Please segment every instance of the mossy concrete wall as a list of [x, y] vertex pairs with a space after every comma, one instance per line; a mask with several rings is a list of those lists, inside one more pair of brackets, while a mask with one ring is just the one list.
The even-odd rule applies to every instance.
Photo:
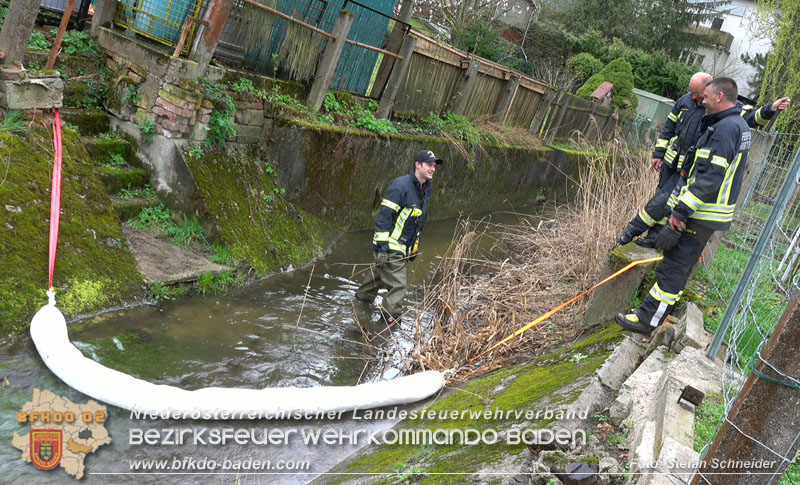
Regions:
[[[63, 154], [62, 206], [59, 241], [54, 280], [59, 307], [67, 317], [133, 299], [143, 281], [132, 256], [127, 249], [121, 227], [102, 182], [77, 133], [69, 128], [63, 131]], [[53, 161], [52, 135], [47, 129], [13, 134], [0, 132], [0, 218], [0, 335], [25, 329], [36, 311], [47, 302], [45, 294], [48, 283], [48, 250], [51, 180]]]
[[278, 168], [278, 182], [302, 207], [331, 221], [344, 230], [371, 228], [382, 197], [393, 179], [412, 172], [415, 153], [427, 148], [446, 161], [438, 166], [433, 181], [434, 189], [429, 212], [431, 219], [439, 219], [474, 213], [533, 205], [540, 192], [557, 201], [566, 201], [573, 190], [568, 177], [576, 178], [583, 155], [550, 148], [482, 147], [474, 149], [474, 157], [460, 152], [463, 148], [441, 138], [410, 136], [378, 137], [366, 134], [360, 135], [342, 130], [330, 130], [284, 125], [275, 128], [272, 142], [265, 141], [265, 154]]

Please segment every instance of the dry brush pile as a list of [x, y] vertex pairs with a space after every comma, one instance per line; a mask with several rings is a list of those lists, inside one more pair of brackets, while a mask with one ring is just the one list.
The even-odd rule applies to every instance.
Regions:
[[[554, 208], [543, 220], [540, 216], [524, 217], [519, 225], [503, 227], [489, 235], [484, 224], [467, 220], [463, 222], [437, 273], [440, 277], [426, 290], [417, 328], [423, 328], [421, 319], [432, 318], [433, 333], [418, 331], [418, 353], [414, 357], [414, 365], [423, 369], [454, 370], [452, 380], [466, 380], [523, 359], [559, 343], [574, 339], [581, 333], [580, 325], [588, 298], [584, 298], [484, 357], [473, 365], [468, 361], [531, 321], [590, 287], [598, 281], [604, 260], [624, 226], [654, 191], [657, 178], [649, 169], [649, 154], [644, 151], [630, 152], [623, 142], [616, 141], [600, 148], [606, 155], [593, 156], [574, 182], [577, 186], [577, 197], [571, 205]], [[490, 250], [479, 250], [474, 242], [487, 237], [493, 238]]]

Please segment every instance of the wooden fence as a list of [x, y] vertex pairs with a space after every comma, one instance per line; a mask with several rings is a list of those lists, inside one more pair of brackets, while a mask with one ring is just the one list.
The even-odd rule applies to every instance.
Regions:
[[[653, 143], [658, 134], [656, 124], [639, 119], [634, 115], [625, 115], [618, 111], [555, 89], [537, 80], [499, 64], [474, 56], [438, 41], [412, 28], [412, 33], [417, 39], [407, 76], [401, 85], [393, 110], [396, 117], [406, 117], [414, 115], [423, 117], [432, 112], [439, 114], [450, 112], [462, 114], [473, 121], [492, 120], [514, 127], [527, 129], [550, 142], [569, 139], [577, 132], [594, 142], [606, 139], [619, 129], [624, 131], [629, 141], [636, 144]], [[470, 64], [478, 62], [478, 69], [474, 79], [470, 80]], [[654, 120], [659, 124], [664, 120]]]

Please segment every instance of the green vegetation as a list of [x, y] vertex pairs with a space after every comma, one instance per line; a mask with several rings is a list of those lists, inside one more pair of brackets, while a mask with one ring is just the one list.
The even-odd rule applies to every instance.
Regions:
[[703, 448], [712, 441], [720, 424], [724, 417], [725, 413], [723, 400], [721, 395], [713, 393], [709, 393], [695, 412], [695, 430], [693, 447], [695, 451], [701, 452]]
[[141, 188], [131, 188], [130, 184], [125, 188], [121, 189], [117, 194], [117, 197], [124, 200], [128, 200], [136, 198], [152, 198], [156, 197], [155, 190], [148, 184]]
[[[470, 428], [481, 429], [491, 428], [500, 431], [515, 424], [515, 419], [485, 419], [483, 413], [512, 410], [536, 410], [544, 401], [553, 409], [570, 404], [578, 395], [572, 387], [582, 377], [589, 375], [603, 363], [610, 353], [611, 344], [622, 339], [622, 330], [614, 324], [588, 336], [574, 344], [545, 355], [537, 356], [529, 363], [496, 371], [453, 390], [425, 410], [425, 414], [399, 424], [399, 431], [411, 430], [460, 429]], [[525, 445], [509, 445], [498, 443], [493, 445], [481, 444], [466, 447], [460, 444], [435, 446], [424, 448], [408, 445], [383, 445], [349, 465], [348, 472], [382, 474], [389, 484], [404, 480], [418, 480], [428, 473], [471, 472], [511, 455], [517, 455], [525, 450]], [[463, 476], [436, 475], [434, 483], [462, 483]], [[530, 424], [531, 427], [541, 427], [557, 418], [541, 417]], [[457, 419], [439, 417], [439, 412], [459, 414]], [[584, 354], [588, 357], [580, 362], [571, 361], [571, 356]], [[468, 416], [472, 410], [481, 416], [476, 418]], [[466, 412], [464, 420], [459, 418], [462, 410]]]
[[127, 90], [124, 95], [124, 99], [131, 104], [135, 105], [141, 101], [141, 97], [138, 92], [138, 84], [130, 84]]
[[62, 49], [66, 55], [83, 55], [96, 56], [100, 55], [100, 50], [96, 43], [92, 40], [86, 32], [75, 30], [67, 30], [64, 35], [62, 42]]
[[84, 97], [79, 100], [78, 107], [89, 109], [98, 109], [103, 107], [108, 96], [109, 86], [109, 78], [108, 71], [105, 67], [101, 66], [97, 73], [97, 79], [86, 79], [86, 92]]
[[123, 155], [116, 153], [110, 155], [110, 159], [107, 164], [108, 165], [114, 167], [118, 167], [127, 165], [127, 161]]
[[158, 301], [166, 301], [175, 299], [186, 294], [187, 292], [186, 288], [181, 286], [169, 286], [162, 283], [155, 282], [148, 285], [150, 299], [151, 298]]
[[28, 47], [29, 49], [40, 50], [49, 50], [53, 45], [49, 42], [44, 34], [40, 32], [33, 32], [29, 38]]
[[478, 145], [481, 141], [481, 136], [476, 127], [472, 125], [468, 118], [460, 114], [448, 113], [441, 117], [435, 113], [430, 113], [422, 122], [423, 129], [428, 133], [435, 135], [442, 136], [472, 145]]
[[204, 296], [211, 294], [217, 294], [222, 293], [234, 286], [238, 284], [237, 274], [232, 270], [217, 274], [213, 273], [205, 273], [199, 276], [195, 286], [198, 293]]
[[304, 264], [322, 251], [327, 230], [321, 219], [292, 204], [287, 198], [279, 196], [286, 191], [276, 185], [275, 170], [265, 161], [259, 160], [259, 155], [252, 150], [236, 149], [224, 152], [213, 150], [200, 159], [188, 158], [188, 162], [201, 193], [208, 206], [210, 220], [218, 219], [226, 221], [216, 242], [226, 247], [232, 259], [252, 266], [258, 274], [265, 274], [292, 265]]
[[156, 228], [165, 229], [168, 225], [172, 223], [172, 218], [169, 210], [163, 205], [152, 208], [145, 208], [134, 218], [128, 221], [128, 224], [132, 227], [139, 230], [143, 230]]
[[210, 248], [212, 252], [211, 259], [212, 262], [220, 264], [231, 265], [235, 264], [233, 257], [229, 249], [217, 243], [213, 243]]
[[0, 122], [0, 133], [12, 134], [21, 133], [27, 130], [27, 124], [24, 118], [20, 112], [15, 110], [7, 110], [2, 115], [2, 119]]
[[378, 107], [377, 103], [370, 101], [366, 109], [357, 103], [353, 102], [349, 102], [344, 98], [338, 101], [333, 93], [327, 93], [323, 101], [323, 108], [330, 117], [330, 120], [343, 124], [352, 126], [376, 133], [381, 136], [385, 136], [388, 133], [397, 133], [397, 130], [393, 123], [389, 120], [375, 118], [374, 113]]
[[[235, 107], [233, 99], [227, 92], [225, 86], [215, 82], [203, 78], [200, 83], [204, 90], [204, 97], [213, 103], [214, 108], [211, 114], [207, 128], [208, 132], [208, 136], [205, 141], [205, 147], [217, 146], [224, 147], [227, 139], [237, 135], [233, 118]], [[240, 80], [239, 82], [247, 80]]]
[[193, 159], [200, 159], [205, 155], [204, 151], [202, 147], [198, 145], [199, 146], [193, 146], [188, 150], [187, 155], [189, 157]]
[[576, 81], [579, 83], [584, 83], [592, 76], [600, 72], [603, 68], [603, 63], [589, 52], [582, 52], [569, 58], [566, 63], [566, 68], [568, 69], [576, 75]]
[[153, 121], [149, 121], [147, 120], [142, 123], [138, 125], [139, 130], [142, 137], [142, 140], [146, 143], [152, 143], [153, 139], [156, 132], [156, 123]]
[[85, 311], [104, 306], [110, 301], [110, 294], [109, 290], [112, 284], [108, 279], [102, 280], [85, 280], [75, 281], [67, 291], [60, 299], [58, 303], [60, 308], [65, 314], [76, 315]]
[[195, 217], [186, 218], [179, 224], [172, 224], [167, 226], [167, 231], [172, 238], [173, 242], [187, 247], [196, 241], [208, 245], [205, 235], [205, 231], [200, 221]]
[[780, 97], [788, 96], [793, 99], [792, 106], [778, 118], [775, 124], [776, 131], [796, 133], [800, 132], [800, 109], [796, 100], [800, 99], [800, 37], [797, 33], [800, 22], [800, 0], [769, 0], [765, 2], [759, 2], [759, 8], [770, 8], [780, 12], [777, 36], [774, 41], [774, 45], [768, 55], [759, 103], [771, 102]]
[[630, 64], [622, 58], [618, 58], [610, 63], [602, 69], [599, 73], [594, 75], [577, 91], [576, 95], [582, 98], [591, 100], [591, 94], [604, 82], [608, 81], [614, 85], [613, 99], [610, 106], [626, 111], [635, 112], [638, 102], [638, 98], [633, 92], [634, 85], [632, 68]]
[[[119, 302], [128, 300], [139, 294], [141, 278], [131, 254], [121, 242], [124, 238], [119, 222], [94, 165], [77, 133], [71, 130], [63, 130], [63, 176], [66, 182], [62, 191], [62, 214], [59, 236], [59, 248], [54, 279], [57, 303], [68, 318]], [[0, 260], [0, 335], [26, 329], [33, 315], [46, 301], [48, 257], [48, 225], [41, 222], [48, 220], [50, 210], [49, 195], [52, 171], [52, 134], [32, 124], [32, 129], [12, 134], [0, 130], [0, 199], [8, 209], [0, 211]]]
[[[728, 302], [733, 294], [743, 269], [750, 257], [750, 250], [736, 245], [736, 241], [740, 236], [734, 231], [730, 231], [720, 245], [708, 268], [700, 267], [687, 288], [687, 296], [697, 301], [702, 305], [704, 316], [704, 325], [707, 331], [714, 333], [717, 329]], [[770, 280], [762, 279], [751, 296], [749, 314], [755, 321], [751, 326], [738, 333], [736, 342], [730, 342], [736, 349], [740, 365], [746, 365], [755, 353], [762, 340], [762, 336], [767, 334], [773, 326], [785, 303], [785, 297], [775, 290]]]

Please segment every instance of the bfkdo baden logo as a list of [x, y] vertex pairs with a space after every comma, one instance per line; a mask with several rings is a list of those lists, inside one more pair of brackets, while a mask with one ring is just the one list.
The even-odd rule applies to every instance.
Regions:
[[60, 462], [62, 457], [63, 441], [63, 434], [62, 430], [42, 429], [31, 429], [29, 433], [30, 453], [31, 462], [37, 467], [44, 470], [49, 470], [55, 468]]
[[47, 390], [34, 389], [32, 400], [26, 403], [17, 414], [17, 420], [19, 424], [27, 423], [31, 426], [27, 433], [13, 433], [12, 445], [22, 451], [21, 460], [33, 463], [38, 469], [51, 470], [60, 466], [69, 474], [79, 479], [84, 475], [85, 467], [84, 462], [87, 454], [95, 452], [100, 446], [110, 443], [111, 439], [105, 427], [107, 412], [106, 407], [92, 400], [84, 404], [76, 404]]

